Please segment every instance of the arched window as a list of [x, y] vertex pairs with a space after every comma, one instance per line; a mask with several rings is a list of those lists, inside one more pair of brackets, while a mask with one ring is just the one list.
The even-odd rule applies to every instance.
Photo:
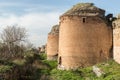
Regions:
[[82, 20], [83, 23], [87, 22], [86, 21], [86, 17], [83, 17]]

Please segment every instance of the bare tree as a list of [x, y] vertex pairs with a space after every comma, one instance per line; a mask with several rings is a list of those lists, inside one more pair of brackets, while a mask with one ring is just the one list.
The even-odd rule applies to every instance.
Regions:
[[4, 42], [6, 46], [7, 44], [8, 49], [10, 54], [15, 54], [15, 50], [16, 52], [15, 47], [20, 45], [20, 43], [25, 41], [27, 36], [26, 34], [26, 30], [27, 29], [16, 26], [7, 26], [3, 31], [1, 35], [1, 40], [2, 38], [3, 44]]
[[27, 51], [28, 50], [29, 50], [33, 48], [34, 47], [32, 43], [28, 41], [25, 46]]

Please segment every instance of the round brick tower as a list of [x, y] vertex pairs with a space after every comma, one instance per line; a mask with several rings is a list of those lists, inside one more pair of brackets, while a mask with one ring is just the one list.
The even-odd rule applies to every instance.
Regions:
[[60, 25], [59, 42], [59, 49], [58, 64], [58, 68], [61, 69], [75, 69], [79, 67], [83, 67], [92, 65], [106, 60], [109, 59], [110, 55], [110, 52], [112, 48], [112, 30], [111, 26], [109, 26], [104, 14], [105, 14], [105, 11], [99, 8], [98, 8], [91, 3], [80, 3], [76, 5], [71, 9], [69, 10], [61, 16], [60, 17]]
[[59, 25], [54, 25], [56, 26], [53, 26], [51, 31], [48, 35], [47, 46], [47, 60], [56, 60], [58, 56], [58, 43], [59, 39], [58, 41], [59, 37]]

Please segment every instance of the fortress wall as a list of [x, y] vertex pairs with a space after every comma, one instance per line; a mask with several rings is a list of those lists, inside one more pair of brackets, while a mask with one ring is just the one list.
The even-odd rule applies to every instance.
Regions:
[[[110, 50], [112, 46], [112, 29], [106, 25], [105, 20], [101, 19], [102, 18], [91, 16], [93, 17], [71, 16], [65, 16], [60, 18], [60, 27], [59, 44], [59, 56], [58, 61], [59, 59], [59, 64], [64, 66], [67, 69], [81, 67], [83, 67], [95, 64], [99, 62], [105, 61], [105, 60], [109, 59], [110, 55]], [[85, 18], [85, 20], [82, 19]]]
[[115, 29], [114, 27], [113, 31], [113, 48], [114, 56], [114, 60], [119, 63], [120, 63], [120, 26], [119, 28], [120, 23], [120, 19], [119, 19], [114, 22], [115, 26], [114, 24]]
[[48, 34], [47, 47], [47, 59], [49, 60], [53, 60], [57, 59], [58, 51], [58, 45], [59, 37], [59, 33], [55, 33], [57, 34]]

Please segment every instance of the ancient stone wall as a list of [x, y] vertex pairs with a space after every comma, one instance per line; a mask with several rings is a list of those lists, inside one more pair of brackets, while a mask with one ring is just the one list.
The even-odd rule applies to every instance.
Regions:
[[53, 27], [51, 31], [48, 35], [47, 44], [47, 59], [50, 60], [56, 60], [58, 56], [58, 48], [59, 34], [59, 27], [60, 26], [57, 25], [53, 26]]
[[58, 56], [59, 63], [58, 61], [59, 65], [60, 65], [66, 69], [75, 69], [79, 67], [83, 67], [92, 65], [97, 63], [100, 62], [104, 61], [110, 58], [110, 52], [112, 48], [112, 28], [106, 24], [107, 22], [103, 19], [99, 17], [95, 16], [77, 16], [73, 15], [75, 16], [62, 16], [60, 19], [60, 26], [59, 43], [59, 58]]
[[118, 19], [114, 21], [113, 24], [113, 29], [114, 27], [113, 32], [113, 46], [114, 60], [119, 63], [120, 63], [120, 19]]
[[78, 15], [87, 16], [85, 15], [90, 16], [98, 16], [103, 17], [105, 13], [105, 10], [99, 8], [93, 5], [95, 4], [91, 3], [79, 3], [75, 5], [61, 16], [70, 15]]

